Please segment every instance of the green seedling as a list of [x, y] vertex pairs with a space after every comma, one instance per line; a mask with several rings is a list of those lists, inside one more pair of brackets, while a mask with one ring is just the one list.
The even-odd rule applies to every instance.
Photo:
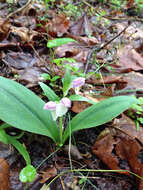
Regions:
[[56, 84], [57, 81], [60, 77], [57, 75], [56, 75], [52, 77], [48, 74], [46, 73], [41, 74], [41, 76], [46, 80], [50, 81], [49, 85], [53, 87], [57, 85]]

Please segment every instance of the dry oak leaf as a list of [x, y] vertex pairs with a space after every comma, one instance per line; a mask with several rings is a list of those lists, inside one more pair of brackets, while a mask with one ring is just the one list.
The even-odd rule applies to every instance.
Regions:
[[114, 150], [114, 144], [115, 146], [116, 142], [108, 129], [107, 129], [103, 131], [102, 132], [95, 143], [93, 147], [91, 147], [93, 153], [97, 155], [100, 159], [101, 160], [111, 169], [114, 170], [119, 170], [118, 164], [118, 160], [116, 156], [112, 154], [113, 148]]
[[119, 61], [119, 65], [124, 69], [130, 69], [135, 71], [142, 70], [143, 70], [143, 57], [134, 49], [130, 46], [125, 46], [125, 47], [119, 50], [118, 53]]
[[80, 36], [86, 35], [87, 36], [92, 35], [93, 31], [94, 31], [93, 28], [93, 27], [88, 19], [87, 15], [85, 13], [80, 19], [73, 23], [71, 27], [70, 28], [70, 32], [75, 35]]
[[59, 14], [55, 15], [55, 16], [52, 20], [48, 22], [48, 34], [52, 35], [50, 36], [57, 37], [55, 36], [60, 37], [64, 35], [62, 34], [66, 34], [69, 28], [69, 17], [68, 19], [64, 13]]
[[10, 24], [8, 20], [3, 20], [5, 19], [0, 18], [0, 41], [3, 41], [7, 36], [9, 32], [10, 28]]
[[4, 159], [0, 158], [0, 190], [9, 190], [10, 188], [9, 175], [10, 169], [9, 165]]
[[[118, 144], [117, 143], [115, 150], [116, 148], [116, 152], [121, 159], [126, 159], [128, 162], [132, 172], [133, 172], [142, 177], [143, 177], [143, 165], [140, 161], [139, 163], [138, 156], [139, 154], [141, 149], [140, 145], [135, 140], [128, 138], [122, 138]], [[143, 186], [143, 180], [140, 180], [138, 190], [142, 190]]]
[[116, 118], [114, 121], [113, 127], [120, 130], [123, 133], [127, 135], [133, 139], [137, 139], [143, 146], [143, 129], [141, 126], [137, 132], [136, 127], [136, 123], [128, 117], [126, 115], [122, 114], [122, 117], [118, 119]]
[[20, 36], [18, 37], [22, 40], [20, 42], [24, 43], [27, 42], [33, 42], [34, 44], [34, 40], [33, 39], [39, 36], [39, 33], [33, 30], [29, 31], [29, 28], [23, 27], [18, 27], [12, 26], [10, 30], [10, 32], [17, 36]]

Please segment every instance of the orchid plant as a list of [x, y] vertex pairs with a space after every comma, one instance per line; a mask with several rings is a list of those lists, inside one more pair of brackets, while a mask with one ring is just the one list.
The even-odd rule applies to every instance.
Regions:
[[[68, 68], [65, 73], [64, 77], [62, 81], [63, 85], [63, 97], [61, 98], [55, 94], [53, 90], [45, 84], [41, 82], [39, 83], [45, 94], [50, 101], [46, 103], [40, 98], [27, 88], [16, 82], [5, 78], [0, 76], [0, 119], [6, 123], [0, 126], [0, 141], [6, 143], [10, 143], [16, 147], [18, 151], [22, 154], [27, 164], [27, 166], [22, 170], [20, 174], [20, 178], [22, 182], [31, 181], [33, 180], [36, 174], [36, 170], [31, 164], [30, 158], [28, 153], [22, 144], [19, 143], [18, 140], [12, 138], [11, 136], [7, 135], [4, 129], [8, 127], [14, 127], [26, 131], [50, 137], [60, 148], [67, 139], [72, 132], [79, 130], [98, 126], [110, 121], [124, 111], [133, 105], [138, 103], [138, 101], [135, 97], [129, 96], [123, 96], [113, 97], [102, 101], [98, 103], [93, 102], [87, 98], [79, 95], [80, 87], [85, 84], [85, 79], [80, 77], [72, 76]], [[72, 101], [86, 101], [92, 104], [91, 106], [87, 108], [83, 111], [75, 116], [69, 121], [67, 127], [63, 126], [63, 117], [71, 106]], [[76, 94], [68, 96], [70, 88], [75, 88]]]
[[[5, 123], [0, 126], [0, 141], [6, 144], [10, 143], [21, 153], [25, 160], [27, 165], [20, 173], [20, 180], [23, 182], [31, 182], [35, 178], [36, 172], [35, 168], [31, 165], [31, 161], [28, 153], [25, 147], [16, 139], [10, 136], [5, 132], [5, 128], [9, 127], [13, 127], [26, 131], [42, 135], [47, 136], [52, 139], [57, 146], [61, 147], [65, 142], [70, 135], [75, 131], [88, 128], [99, 126], [110, 121], [124, 111], [130, 107], [134, 104], [138, 104], [138, 100], [134, 97], [130, 96], [123, 96], [113, 97], [102, 101], [98, 103], [93, 102], [87, 98], [80, 95], [80, 89], [85, 83], [85, 78], [73, 76], [68, 68], [67, 68], [64, 76], [62, 82], [62, 97], [57, 95], [50, 87], [40, 81], [39, 83], [44, 93], [48, 97], [49, 102], [45, 103], [41, 98], [36, 95], [30, 90], [18, 83], [9, 79], [0, 76], [0, 119]], [[72, 104], [72, 101], [84, 101], [88, 102], [92, 105], [86, 109], [69, 120], [67, 126], [64, 126], [63, 119], [63, 115], [65, 118], [67, 113]], [[52, 48], [57, 46], [57, 43], [59, 46], [59, 39], [54, 40], [48, 42], [47, 47]], [[75, 88], [75, 95], [69, 95], [69, 91], [71, 88]], [[73, 40], [66, 38], [62, 40], [62, 44]]]

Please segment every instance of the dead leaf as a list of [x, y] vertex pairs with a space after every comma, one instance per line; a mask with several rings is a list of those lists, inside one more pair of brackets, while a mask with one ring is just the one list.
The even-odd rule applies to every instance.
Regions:
[[80, 44], [74, 43], [69, 43], [67, 44], [66, 44], [56, 48], [55, 50], [55, 54], [59, 57], [70, 57], [74, 59], [75, 59], [77, 65], [76, 67], [80, 68], [80, 65], [82, 65], [86, 63], [87, 57], [89, 52], [89, 48], [83, 47], [85, 46], [80, 46]]
[[137, 139], [143, 146], [143, 129], [140, 125], [140, 127], [138, 131], [136, 130], [136, 126], [135, 122], [128, 117], [124, 114], [122, 114], [122, 117], [118, 119], [115, 119], [114, 122], [113, 127], [120, 130], [123, 133], [127, 135], [133, 139]]
[[112, 152], [114, 148], [114, 145], [117, 143], [112, 136], [108, 130], [107, 129], [102, 132], [92, 148], [92, 152], [97, 155], [100, 159], [101, 160], [111, 169], [114, 170], [119, 170], [118, 164], [118, 160], [117, 158]]
[[135, 71], [142, 70], [143, 70], [143, 57], [134, 49], [130, 46], [125, 46], [125, 47], [119, 50], [118, 54], [119, 60], [119, 64], [122, 68], [126, 69], [130, 69]]
[[78, 113], [82, 112], [82, 111], [91, 105], [92, 104], [87, 103], [89, 102], [77, 101], [73, 101], [73, 105], [71, 109], [73, 112]]
[[5, 20], [0, 18], [0, 41], [4, 40], [7, 36], [9, 32], [10, 28], [10, 24], [8, 20]]
[[62, 34], [66, 34], [69, 28], [69, 20], [64, 13], [59, 14], [55, 15], [55, 16], [52, 20], [48, 22], [48, 33], [53, 37], [60, 37], [64, 35]]
[[9, 190], [10, 188], [9, 175], [10, 169], [9, 165], [4, 159], [0, 158], [0, 190]]
[[93, 31], [93, 28], [89, 20], [88, 19], [87, 15], [85, 13], [80, 19], [73, 23], [73, 24], [70, 28], [70, 32], [74, 35], [81, 36], [85, 35], [87, 36], [92, 35]]
[[[132, 172], [133, 172], [142, 177], [143, 177], [143, 165], [140, 161], [139, 163], [138, 156], [139, 154], [141, 149], [140, 145], [135, 140], [127, 138], [123, 138], [125, 139], [121, 139], [119, 143], [116, 146], [116, 152], [120, 157], [122, 159], [126, 159], [128, 162], [130, 166]], [[143, 181], [141, 180], [140, 179], [139, 186], [139, 190], [142, 190], [143, 185]]]
[[41, 172], [43, 173], [42, 176], [42, 181], [41, 179], [40, 183], [44, 183], [49, 179], [55, 176], [56, 174], [57, 176], [57, 169], [54, 167], [50, 168], [48, 168], [45, 172]]
[[34, 64], [36, 64], [39, 60], [35, 55], [34, 58], [31, 54], [27, 53], [28, 54], [21, 52], [11, 52], [7, 53], [5, 57], [2, 59], [5, 60], [9, 65], [10, 66], [16, 69], [26, 69], [26, 68], [34, 66]]
[[33, 30], [29, 30], [29, 28], [23, 27], [18, 27], [12, 26], [10, 30], [11, 33], [16, 36], [19, 36], [20, 40], [19, 41], [23, 43], [28, 42], [33, 42], [34, 44], [33, 39], [34, 38], [36, 37], [39, 36], [39, 33]]
[[125, 86], [127, 87], [123, 89], [135, 89], [139, 91], [139, 89], [142, 89], [143, 91], [143, 74], [132, 71], [133, 72], [128, 73], [123, 75], [123, 80], [126, 81], [127, 85]]

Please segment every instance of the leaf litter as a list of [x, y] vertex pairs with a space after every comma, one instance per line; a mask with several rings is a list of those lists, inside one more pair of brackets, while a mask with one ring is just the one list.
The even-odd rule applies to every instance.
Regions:
[[[62, 7], [68, 6], [68, 1], [58, 1], [54, 4], [50, 3], [47, 10], [44, 4], [40, 1], [33, 2], [20, 12], [17, 12], [11, 16], [7, 16], [9, 14], [9, 5], [13, 12], [24, 5], [27, 2], [20, 0], [13, 5], [9, 4], [4, 1], [0, 2], [1, 7], [0, 14], [0, 75], [16, 80], [30, 88], [40, 95], [39, 89], [37, 89], [38, 83], [41, 79], [41, 74], [44, 73], [50, 74], [51, 63], [50, 50], [46, 47], [47, 41], [47, 35], [50, 40], [55, 38], [64, 37], [69, 37], [77, 41], [55, 48], [55, 58], [73, 58], [75, 63], [64, 62], [59, 68], [53, 61], [51, 70], [62, 78], [64, 74], [63, 69], [65, 65], [69, 64], [73, 67], [77, 68], [77, 71], [82, 73], [87, 65], [88, 57], [94, 47], [100, 48], [102, 44], [104, 44], [110, 40], [120, 32], [129, 24], [129, 26], [123, 34], [110, 43], [95, 55], [90, 58], [92, 63], [87, 68], [87, 83], [85, 89], [81, 89], [85, 97], [90, 97], [95, 103], [111, 96], [115, 96], [124, 94], [128, 95], [135, 94], [138, 98], [142, 96], [143, 84], [142, 79], [143, 61], [142, 46], [143, 32], [140, 17], [127, 16], [122, 8], [120, 11], [112, 10], [112, 5], [107, 6], [106, 3], [101, 10], [100, 2], [96, 3], [89, 1], [83, 1], [77, 5], [80, 13], [78, 17]], [[86, 130], [75, 133], [75, 137], [77, 148], [72, 145], [71, 154], [73, 168], [79, 168], [83, 166], [93, 169], [126, 169], [143, 177], [142, 153], [143, 145], [143, 132], [141, 124], [137, 132], [135, 122], [124, 113], [121, 117], [113, 120], [109, 125], [105, 125], [95, 129]], [[91, 175], [88, 176], [85, 185], [85, 189], [95, 189], [95, 186], [100, 189], [108, 190], [117, 189], [137, 189], [141, 190], [143, 185], [142, 181], [132, 176], [128, 173], [119, 173], [113, 177], [108, 173], [98, 173], [94, 172], [95, 178]], [[43, 173], [43, 179], [38, 178], [31, 184], [30, 189], [41, 188], [40, 181], [44, 184], [63, 170], [71, 167], [69, 161], [65, 148], [57, 153], [44, 164], [40, 169], [39, 173]], [[8, 163], [4, 160], [6, 152], [2, 152], [0, 155], [2, 161], [0, 174], [2, 181], [0, 189], [22, 189], [23, 185], [19, 182], [18, 178], [19, 169], [16, 169], [16, 164], [12, 165], [10, 161], [10, 169]], [[35, 135], [35, 152], [31, 149], [32, 141], [24, 137], [22, 140], [31, 151], [30, 153], [34, 163], [37, 164], [49, 154], [53, 151], [52, 143], [45, 146], [46, 149], [42, 148], [41, 143], [48, 141], [43, 137], [39, 140]], [[52, 189], [74, 189], [73, 183], [78, 190], [81, 186], [78, 182], [80, 173], [76, 173], [74, 177], [67, 173], [66, 177], [62, 177], [55, 182], [55, 188], [52, 183]], [[81, 112], [90, 104], [82, 102], [74, 102], [71, 110], [73, 114]], [[129, 15], [129, 9], [134, 9], [134, 1], [128, 0], [125, 8]], [[20, 169], [24, 162], [16, 157], [14, 162], [18, 162]], [[9, 178], [9, 172], [11, 169], [11, 178]], [[74, 1], [70, 2], [74, 5]], [[127, 22], [131, 19], [131, 23]], [[14, 174], [17, 178], [13, 178]], [[131, 181], [135, 180], [135, 184]], [[85, 156], [90, 154], [91, 156]]]

